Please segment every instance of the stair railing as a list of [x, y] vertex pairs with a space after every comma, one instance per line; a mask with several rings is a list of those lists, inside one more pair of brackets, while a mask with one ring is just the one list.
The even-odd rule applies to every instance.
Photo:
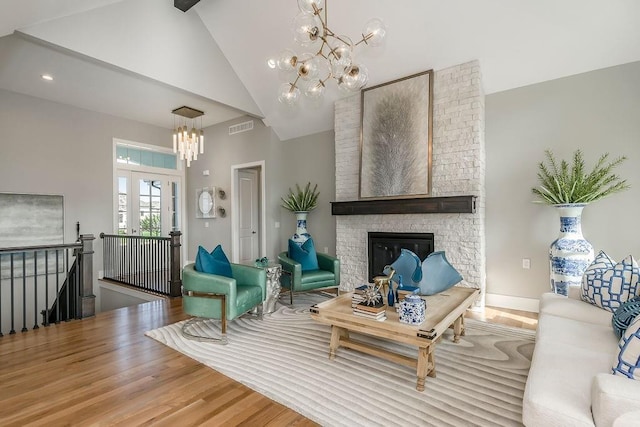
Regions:
[[117, 235], [101, 233], [100, 237], [103, 241], [103, 278], [136, 288], [142, 291], [173, 297], [181, 296], [181, 284], [180, 274], [181, 264], [180, 259], [181, 231], [171, 231], [168, 237], [129, 235]]
[[9, 334], [16, 334], [16, 326], [22, 325], [21, 332], [28, 332], [28, 319], [33, 319], [33, 329], [39, 329], [38, 318], [40, 314], [45, 314], [42, 325], [47, 326], [51, 323], [93, 316], [95, 312], [95, 297], [93, 293], [93, 250], [92, 245], [93, 235], [82, 235], [77, 242], [69, 244], [46, 245], [0, 248], [0, 337], [9, 326]]

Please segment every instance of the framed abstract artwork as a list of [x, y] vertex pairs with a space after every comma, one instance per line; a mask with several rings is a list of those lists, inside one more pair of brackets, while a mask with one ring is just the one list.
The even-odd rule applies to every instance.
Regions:
[[431, 191], [431, 171], [433, 116], [433, 69], [369, 88], [363, 90], [361, 96], [361, 123], [359, 193], [359, 199], [385, 199], [429, 196]]

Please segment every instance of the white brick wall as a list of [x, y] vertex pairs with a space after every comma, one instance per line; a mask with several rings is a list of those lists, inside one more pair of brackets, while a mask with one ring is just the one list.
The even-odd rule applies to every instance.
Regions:
[[[485, 158], [484, 123], [484, 95], [481, 83], [481, 75], [478, 60], [434, 72], [433, 115], [432, 196], [478, 195], [476, 214], [436, 214], [336, 216], [336, 252], [341, 261], [341, 288], [347, 291], [367, 280], [367, 231], [402, 232], [434, 232], [435, 251], [444, 250], [448, 259], [464, 277], [463, 284], [481, 288], [484, 297], [486, 276], [485, 242]], [[336, 101], [335, 107], [336, 201], [358, 200], [359, 173], [360, 113], [361, 99], [359, 94]]]

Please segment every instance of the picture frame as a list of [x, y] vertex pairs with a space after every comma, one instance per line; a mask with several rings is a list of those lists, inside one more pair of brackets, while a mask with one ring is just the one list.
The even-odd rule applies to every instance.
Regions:
[[216, 193], [216, 187], [205, 187], [196, 189], [196, 218], [216, 218], [216, 205], [215, 201]]
[[359, 199], [392, 199], [425, 197], [431, 195], [431, 183], [433, 116], [433, 69], [361, 90], [361, 120], [359, 194]]

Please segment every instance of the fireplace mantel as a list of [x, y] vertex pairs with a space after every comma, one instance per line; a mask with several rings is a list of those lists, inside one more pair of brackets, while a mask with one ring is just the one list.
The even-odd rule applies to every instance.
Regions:
[[331, 202], [332, 206], [332, 215], [358, 215], [381, 214], [421, 214], [444, 213], [475, 213], [477, 196], [465, 195], [463, 196], [413, 198], [370, 200]]

